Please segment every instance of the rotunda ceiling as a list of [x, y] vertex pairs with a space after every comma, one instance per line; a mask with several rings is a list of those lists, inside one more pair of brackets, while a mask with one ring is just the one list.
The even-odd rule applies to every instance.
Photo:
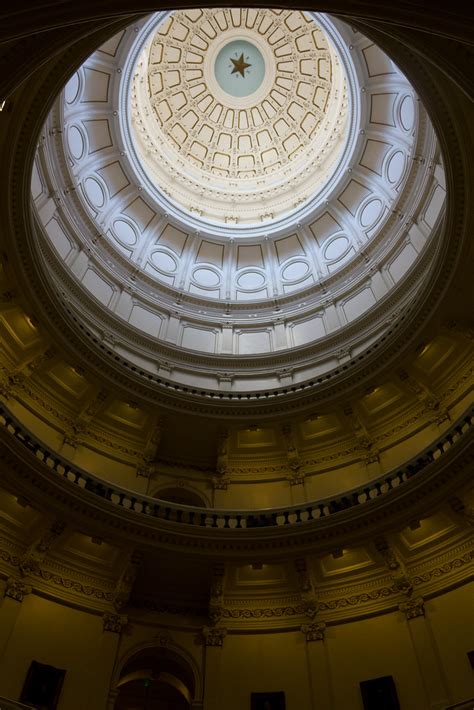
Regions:
[[[339, 35], [331, 24], [301, 12], [229, 9], [179, 11], [147, 29], [130, 84], [128, 101], [133, 147], [149, 182], [186, 212], [193, 212], [204, 219], [236, 225], [259, 224], [293, 212], [301, 205], [315, 200], [333, 173], [347, 138], [348, 108], [345, 73], [338, 53], [322, 27], [326, 26], [340, 43]], [[136, 51], [131, 51], [131, 64], [135, 61]]]
[[[376, 45], [344, 23], [324, 15], [283, 10], [227, 9], [155, 14], [119, 33], [96, 51], [72, 77], [51, 111], [38, 149], [32, 181], [32, 194], [37, 218], [39, 258], [59, 301], [92, 343], [100, 343], [101, 355], [110, 355], [112, 364], [144, 376], [147, 387], [171, 386], [188, 398], [218, 391], [249, 399], [313, 388], [340, 375], [393, 332], [428, 287], [440, 249], [445, 196], [444, 171], [434, 129], [410, 82]], [[193, 150], [199, 143], [206, 152], [202, 161]], [[293, 152], [286, 140], [292, 135], [299, 143]], [[266, 150], [278, 156], [276, 162], [265, 162]], [[243, 156], [252, 157], [252, 169], [243, 168]]]

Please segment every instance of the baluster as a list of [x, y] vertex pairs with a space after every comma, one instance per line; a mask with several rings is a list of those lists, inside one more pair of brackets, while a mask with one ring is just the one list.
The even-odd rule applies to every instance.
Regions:
[[188, 524], [193, 525], [194, 525], [195, 512], [193, 511], [189, 511], [188, 514]]
[[224, 528], [228, 528], [230, 527], [229, 523], [230, 517], [231, 516], [227, 514], [225, 515], [224, 516]]
[[69, 465], [65, 463], [63, 471], [62, 476], [67, 479], [68, 477], [68, 475], [71, 470]]
[[200, 526], [206, 526], [206, 522], [207, 514], [205, 513], [201, 513], [200, 516]]
[[302, 522], [301, 519], [301, 511], [302, 510], [298, 509], [295, 511], [296, 515], [296, 521], [294, 522], [298, 523]]
[[217, 523], [218, 517], [218, 515], [216, 514], [212, 514], [212, 527], [218, 527]]
[[290, 524], [289, 517], [289, 513], [288, 511], [284, 511], [283, 513], [284, 519], [284, 523], [282, 524], [286, 525]]
[[236, 523], [236, 528], [241, 529], [242, 527], [241, 523], [242, 521], [242, 515], [238, 514], [235, 517], [237, 524]]
[[125, 493], [120, 493], [119, 495], [119, 499], [118, 504], [119, 506], [124, 507], [124, 500], [126, 496]]
[[176, 520], [179, 524], [180, 523], [182, 522], [183, 510], [179, 509], [177, 509], [176, 512]]

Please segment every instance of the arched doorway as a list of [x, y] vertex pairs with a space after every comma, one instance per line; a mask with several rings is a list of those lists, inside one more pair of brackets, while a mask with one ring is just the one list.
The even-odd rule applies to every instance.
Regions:
[[124, 665], [117, 685], [118, 695], [114, 706], [114, 710], [189, 710], [195, 691], [195, 685], [193, 673], [184, 660], [177, 655], [167, 649], [157, 648], [150, 648], [137, 653]]

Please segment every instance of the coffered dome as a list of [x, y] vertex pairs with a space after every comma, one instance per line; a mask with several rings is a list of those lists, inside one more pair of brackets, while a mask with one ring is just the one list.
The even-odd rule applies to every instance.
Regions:
[[159, 13], [121, 32], [95, 52], [70, 80], [50, 113], [38, 151], [31, 190], [38, 219], [37, 246], [40, 260], [60, 299], [91, 340], [112, 344], [113, 362], [142, 373], [148, 387], [172, 386], [189, 400], [225, 391], [227, 400], [242, 394], [252, 400], [297, 389], [311, 389], [324, 379], [337, 377], [378, 342], [384, 342], [430, 286], [442, 245], [440, 234], [445, 199], [444, 172], [433, 126], [408, 80], [375, 44], [343, 23], [324, 15], [283, 10], [184, 10], [173, 14]]
[[295, 212], [299, 206], [315, 200], [333, 175], [348, 137], [348, 100], [344, 64], [348, 63], [347, 56], [342, 61], [333, 41], [343, 48], [343, 42], [332, 22], [322, 17], [317, 21], [306, 13], [278, 10], [231, 9], [182, 11], [162, 19], [152, 18], [131, 54], [133, 78], [124, 84], [123, 104], [130, 115], [132, 142], [146, 182], [166, 195], [181, 208], [204, 219], [235, 225], [257, 225]]

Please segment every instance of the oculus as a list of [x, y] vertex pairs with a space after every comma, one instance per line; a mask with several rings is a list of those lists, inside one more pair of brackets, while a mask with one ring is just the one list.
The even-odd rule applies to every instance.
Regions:
[[232, 97], [244, 97], [253, 95], [262, 84], [265, 76], [265, 62], [262, 54], [253, 43], [241, 39], [233, 40], [227, 44], [218, 52], [214, 65], [214, 74], [220, 88]]

